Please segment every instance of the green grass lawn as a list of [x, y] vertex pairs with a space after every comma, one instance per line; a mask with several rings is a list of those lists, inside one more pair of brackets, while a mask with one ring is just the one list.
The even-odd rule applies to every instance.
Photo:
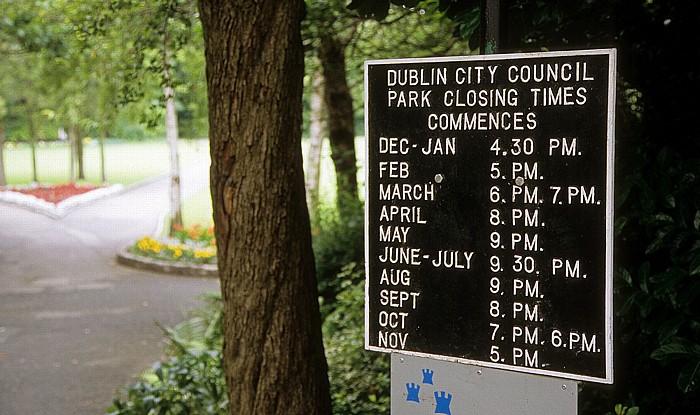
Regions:
[[207, 227], [213, 225], [213, 213], [210, 191], [210, 189], [204, 189], [183, 201], [182, 208], [183, 222], [186, 227], [190, 227], [194, 225], [201, 225]]
[[[322, 204], [330, 204], [334, 203], [336, 191], [336, 182], [335, 169], [330, 154], [330, 149], [328, 140], [324, 140], [322, 148], [320, 167], [319, 199]], [[364, 194], [365, 172], [364, 168], [365, 160], [364, 137], [360, 136], [356, 138], [355, 144], [358, 169], [358, 185], [360, 198], [364, 201]], [[308, 143], [305, 139], [302, 143], [302, 149], [304, 158], [307, 154]], [[307, 160], [305, 158], [304, 162], [304, 168], [306, 172], [306, 164]]]
[[[105, 170], [107, 183], [120, 183], [127, 186], [151, 177], [167, 173], [170, 165], [168, 145], [164, 139], [155, 141], [129, 142], [110, 139], [105, 146]], [[39, 182], [48, 184], [65, 183], [70, 180], [70, 149], [66, 144], [52, 143], [39, 143], [37, 147], [37, 174]], [[29, 184], [32, 180], [31, 149], [27, 144], [20, 145], [7, 145], [4, 150], [5, 170], [8, 183], [14, 185]], [[85, 143], [84, 156], [86, 182], [98, 184], [100, 180], [100, 151], [96, 140]], [[209, 151], [207, 141], [180, 140], [179, 145], [179, 159], [182, 166], [199, 159], [207, 158]]]
[[[170, 167], [169, 150], [165, 139], [136, 142], [116, 140], [108, 140], [105, 146], [105, 166], [107, 182], [111, 184], [119, 183], [127, 186], [154, 176], [168, 173]], [[69, 169], [70, 151], [66, 144], [45, 143], [37, 146], [37, 166], [39, 182], [48, 184], [67, 183], [71, 174]], [[31, 150], [28, 145], [13, 145], [7, 144], [4, 150], [6, 176], [9, 184], [14, 185], [29, 184], [32, 178]], [[209, 189], [205, 189], [183, 201], [183, 218], [187, 227], [196, 224], [207, 226], [213, 224], [211, 199]], [[323, 204], [332, 204], [335, 197], [335, 173], [327, 140], [325, 140], [322, 153], [320, 177], [320, 199]], [[207, 140], [180, 140], [179, 145], [179, 157], [181, 165], [209, 160], [209, 148]], [[85, 144], [84, 155], [86, 182], [98, 184], [100, 180], [100, 156], [97, 141], [91, 141]], [[360, 186], [360, 196], [363, 197], [364, 173], [364, 137], [357, 137], [356, 148], [359, 168], [358, 179]], [[305, 139], [302, 143], [302, 150], [306, 156], [308, 143]]]

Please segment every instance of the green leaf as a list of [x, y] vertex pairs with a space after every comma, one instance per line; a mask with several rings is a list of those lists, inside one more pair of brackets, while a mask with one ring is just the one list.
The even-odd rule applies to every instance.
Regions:
[[700, 358], [692, 360], [685, 365], [681, 370], [678, 379], [678, 387], [685, 393], [695, 390], [700, 382]]
[[647, 248], [645, 252], [647, 255], [655, 252], [668, 245], [666, 238], [670, 231], [672, 230], [667, 228], [669, 227], [665, 227], [658, 231], [655, 239]]
[[700, 274], [700, 255], [695, 255], [690, 265], [689, 270], [689, 274], [691, 275], [695, 275]]
[[614, 196], [615, 202], [615, 208], [617, 209], [621, 207], [627, 200], [630, 194], [631, 188], [632, 187], [626, 183], [619, 187], [622, 189], [617, 189]]
[[[669, 215], [664, 213], [658, 213], [653, 217], [655, 222], [664, 223], [671, 223], [671, 225], [674, 221], [673, 218]], [[669, 197], [673, 197], [671, 196], [666, 196]]]
[[651, 266], [649, 262], [645, 261], [640, 267], [638, 272], [639, 282], [640, 287], [644, 293], [649, 293], [648, 286], [648, 282], [649, 274], [651, 270]]
[[639, 294], [639, 292], [635, 292], [635, 293], [629, 296], [621, 308], [617, 311], [617, 315], [620, 316], [627, 315], [633, 308], [637, 303]]
[[353, 10], [360, 14], [363, 18], [372, 18], [380, 21], [387, 17], [389, 9], [389, 2], [384, 2], [382, 1], [378, 2], [373, 0], [353, 0], [347, 7], [349, 10]]
[[476, 33], [479, 27], [480, 23], [480, 11], [479, 7], [474, 7], [473, 9], [464, 11], [455, 17], [455, 20], [460, 23], [458, 25], [459, 29], [459, 33], [462, 38], [469, 38], [472, 34]]
[[657, 360], [673, 360], [683, 358], [694, 355], [696, 351], [692, 347], [676, 342], [672, 343], [666, 344], [658, 348], [651, 353], [651, 358]]
[[669, 194], [665, 196], [664, 201], [665, 206], [669, 208], [674, 208], [676, 207], [676, 203], [675, 198], [673, 195]]
[[165, 377], [164, 378], [163, 370], [162, 366], [158, 366], [154, 371], [159, 380], [164, 381]]
[[677, 334], [679, 329], [685, 322], [684, 316], [678, 316], [674, 319], [666, 321], [663, 325], [659, 330], [659, 341], [662, 343], [667, 343], [671, 338]]
[[620, 217], [615, 220], [614, 228], [615, 230], [615, 236], [619, 236], [625, 228], [626, 226], [629, 222], [629, 218], [625, 217]]
[[627, 269], [621, 268], [617, 271], [616, 275], [618, 278], [625, 282], [627, 286], [632, 286], [632, 277], [630, 273]]
[[633, 407], [632, 407], [627, 410], [626, 415], [638, 415], [639, 413], [639, 407], [635, 407], [637, 406]]
[[694, 222], [694, 227], [696, 230], [700, 230], [700, 210], [698, 210], [695, 215]]

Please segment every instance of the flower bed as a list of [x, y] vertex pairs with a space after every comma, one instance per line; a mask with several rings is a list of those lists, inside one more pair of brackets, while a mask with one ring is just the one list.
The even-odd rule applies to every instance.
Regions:
[[87, 184], [79, 185], [75, 183], [65, 183], [67, 184], [49, 185], [13, 186], [13, 187], [0, 188], [0, 191], [10, 191], [36, 197], [50, 203], [57, 204], [71, 197], [92, 191], [102, 187], [97, 185]]
[[142, 237], [128, 249], [129, 252], [136, 255], [154, 259], [172, 262], [181, 262], [197, 264], [216, 264], [216, 244], [213, 227], [203, 228], [198, 225], [189, 228], [177, 227], [170, 237], [155, 238], [148, 236]]
[[88, 184], [65, 183], [55, 185], [33, 184], [34, 185], [0, 187], [0, 203], [9, 204], [47, 215], [53, 218], [60, 218], [74, 209], [86, 203], [117, 193], [125, 188], [120, 184], [108, 186], [99, 186]]

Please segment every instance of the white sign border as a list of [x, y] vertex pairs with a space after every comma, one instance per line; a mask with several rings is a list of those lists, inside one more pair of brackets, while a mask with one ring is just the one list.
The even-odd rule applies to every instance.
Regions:
[[368, 88], [369, 84], [367, 73], [370, 65], [448, 62], [476, 62], [496, 60], [523, 59], [601, 55], [607, 55], [609, 59], [608, 88], [606, 192], [606, 265], [605, 314], [606, 326], [605, 341], [606, 361], [606, 377], [602, 378], [534, 368], [513, 366], [496, 363], [417, 352], [377, 347], [369, 345], [369, 260], [369, 209], [370, 191], [369, 180], [370, 168], [369, 164], [365, 166], [365, 311], [365, 349], [373, 351], [404, 354], [452, 362], [555, 377], [574, 380], [610, 384], [614, 383], [613, 366], [613, 277], [614, 273], [613, 256], [614, 224], [614, 170], [615, 128], [616, 78], [617, 68], [617, 49], [611, 48], [545, 52], [482, 55], [469, 55], [441, 57], [384, 59], [380, 60], [369, 60], [364, 62], [364, 114], [365, 160], [369, 162], [369, 128], [368, 117], [369, 111]]

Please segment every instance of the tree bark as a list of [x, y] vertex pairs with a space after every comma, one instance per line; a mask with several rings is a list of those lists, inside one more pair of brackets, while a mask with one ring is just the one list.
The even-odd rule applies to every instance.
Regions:
[[301, 144], [301, 105], [303, 70], [303, 52], [300, 33], [304, 4], [302, 0], [279, 2], [268, 0], [228, 2], [200, 0], [200, 15], [204, 30], [209, 110], [212, 195], [224, 311], [224, 364], [231, 412], [235, 414], [280, 414], [329, 415], [331, 411], [326, 362], [323, 349], [309, 220], [305, 199]]
[[170, 189], [170, 234], [172, 235], [174, 229], [179, 226], [183, 225], [181, 205], [181, 197], [180, 174], [178, 148], [179, 135], [176, 108], [175, 109], [174, 89], [168, 85], [164, 90], [166, 104], [165, 113], [165, 120], [166, 134], [169, 147], [170, 159], [170, 176], [171, 180]]
[[69, 155], [69, 181], [74, 184], [76, 181], [75, 167], [76, 163], [76, 151], [74, 135], [70, 127], [68, 133]]
[[68, 132], [68, 138], [70, 145], [70, 182], [76, 182], [76, 171], [77, 173], [77, 179], [81, 180], [85, 179], [83, 159], [83, 147], [80, 129], [79, 125], [73, 123], [69, 125]]
[[306, 185], [308, 209], [312, 218], [314, 217], [318, 206], [320, 175], [320, 163], [323, 141], [327, 132], [325, 107], [323, 104], [324, 98], [325, 84], [323, 74], [316, 72], [313, 77], [310, 101], [310, 123], [309, 130], [310, 134], [308, 150], [306, 161]]
[[107, 130], [103, 128], [100, 132], [99, 140], [100, 162], [100, 179], [102, 184], [105, 185], [107, 182], [106, 178], [105, 159], [105, 142], [107, 134]]
[[29, 103], [26, 107], [27, 111], [27, 116], [29, 141], [31, 150], [32, 179], [33, 182], [37, 183], [38, 181], [37, 165], [36, 142], [36, 135], [34, 123], [33, 112], [34, 114], [33, 107]]
[[[6, 186], [7, 182], [5, 173], [4, 160], [5, 131], [4, 128], [0, 123], [0, 186]], [[2, 116], [0, 113], [0, 119]], [[1, 118], [0, 121], [1, 122]]]
[[357, 162], [355, 148], [355, 134], [353, 104], [347, 80], [345, 62], [345, 45], [331, 34], [321, 36], [319, 55], [322, 65], [326, 82], [325, 99], [328, 115], [329, 141], [331, 149], [331, 156], [333, 160], [336, 172], [337, 194], [337, 205], [341, 215], [357, 213], [360, 206], [357, 179]]
[[78, 180], [85, 180], [84, 163], [84, 150], [81, 131], [79, 124], [72, 124], [71, 127], [73, 141], [75, 148], [75, 156], [77, 167], [77, 176]]

